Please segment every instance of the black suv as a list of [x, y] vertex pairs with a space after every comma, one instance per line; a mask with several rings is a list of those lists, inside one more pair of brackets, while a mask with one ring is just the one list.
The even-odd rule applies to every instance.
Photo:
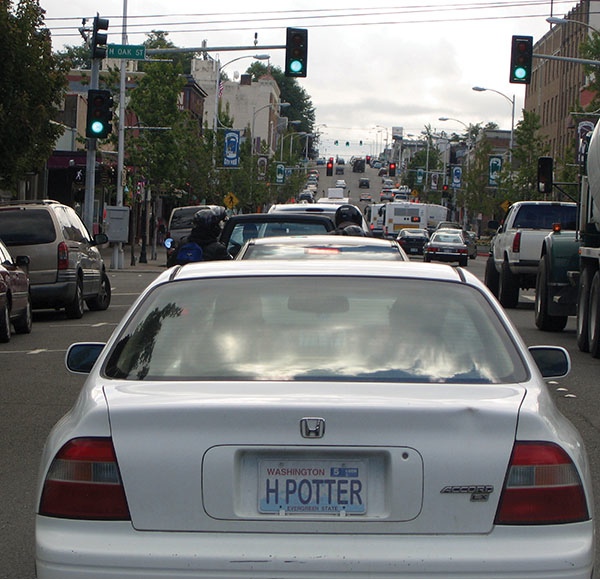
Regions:
[[31, 201], [7, 202], [0, 205], [0, 236], [13, 254], [29, 256], [29, 274], [32, 305], [34, 309], [52, 308], [65, 310], [67, 317], [75, 319], [83, 316], [85, 303], [90, 310], [106, 310], [111, 302], [111, 287], [98, 246], [109, 241], [105, 233], [91, 236], [84, 224], [73, 208], [51, 200]]

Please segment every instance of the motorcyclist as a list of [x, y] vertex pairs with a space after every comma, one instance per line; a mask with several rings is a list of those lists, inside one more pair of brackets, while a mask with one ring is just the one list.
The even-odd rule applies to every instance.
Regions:
[[362, 215], [359, 209], [350, 204], [341, 204], [335, 213], [334, 221], [336, 228], [332, 233], [335, 235], [344, 235], [367, 236], [370, 234], [362, 228]]
[[200, 210], [194, 214], [192, 223], [193, 227], [189, 235], [184, 237], [178, 242], [176, 247], [169, 257], [167, 266], [170, 267], [180, 263], [177, 259], [178, 249], [187, 243], [194, 242], [200, 246], [202, 250], [202, 261], [223, 260], [231, 260], [232, 258], [224, 245], [218, 240], [222, 229], [222, 225], [228, 218], [225, 207], [218, 206], [213, 208]]

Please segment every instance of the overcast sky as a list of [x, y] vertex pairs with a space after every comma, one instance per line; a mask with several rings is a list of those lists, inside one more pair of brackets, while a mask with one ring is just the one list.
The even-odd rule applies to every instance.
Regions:
[[[204, 39], [209, 47], [222, 49], [212, 54], [224, 64], [238, 56], [262, 53], [271, 54], [271, 63], [283, 69], [284, 50], [260, 48], [285, 45], [285, 27], [308, 28], [308, 76], [297, 80], [315, 105], [317, 130], [321, 133], [321, 154], [326, 155], [372, 154], [375, 146], [391, 136], [392, 127], [404, 127], [404, 136], [419, 135], [427, 124], [438, 131], [462, 133], [465, 124], [494, 122], [509, 131], [511, 122], [511, 98], [515, 97], [515, 125], [521, 117], [525, 87], [508, 82], [511, 38], [513, 34], [533, 36], [536, 43], [551, 27], [545, 20], [550, 15], [564, 17], [577, 3], [573, 1], [507, 0], [469, 2], [465, 0], [381, 0], [364, 9], [365, 2], [352, 2], [342, 9], [338, 1], [312, 0], [289, 2], [262, 0], [254, 3], [237, 0], [211, 3], [192, 0], [79, 0], [75, 3], [62, 0], [39, 0], [46, 13], [46, 24], [53, 33], [54, 50], [69, 45], [79, 46], [82, 40], [78, 30], [83, 17], [92, 18], [97, 12], [110, 20], [108, 43], [122, 45], [123, 15], [126, 10], [128, 44], [142, 44], [151, 30], [165, 30], [175, 45], [182, 47], [200, 47]], [[252, 59], [243, 59], [224, 68], [231, 79], [236, 71], [243, 73]], [[253, 46], [257, 33], [256, 51], [228, 52], [223, 47]], [[504, 94], [472, 91], [472, 86], [482, 86]], [[438, 121], [439, 117], [450, 117], [459, 121]]]

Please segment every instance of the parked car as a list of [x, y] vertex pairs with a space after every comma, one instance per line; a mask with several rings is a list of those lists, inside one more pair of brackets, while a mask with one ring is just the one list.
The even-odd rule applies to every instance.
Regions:
[[429, 240], [429, 235], [427, 229], [414, 229], [406, 228], [400, 230], [396, 238], [396, 240], [408, 255], [423, 255], [425, 245]]
[[17, 256], [14, 260], [4, 242], [0, 239], [0, 342], [10, 342], [12, 331], [11, 324], [16, 333], [30, 333], [32, 329], [32, 311], [29, 284], [28, 268], [30, 261], [28, 256]]
[[423, 253], [425, 262], [435, 261], [452, 262], [458, 262], [460, 266], [467, 266], [468, 262], [468, 248], [460, 230], [440, 230], [433, 233], [429, 241], [425, 244]]
[[192, 264], [160, 274], [139, 297], [105, 345], [93, 342], [71, 345], [65, 358], [69, 371], [88, 375], [74, 407], [52, 430], [41, 455], [35, 497], [36, 572], [38, 577], [174, 577], [399, 576], [446, 577], [592, 577], [595, 549], [591, 468], [582, 437], [560, 412], [545, 381], [566, 376], [571, 364], [565, 348], [526, 346], [503, 308], [474, 274], [447, 265], [375, 261], [299, 260], [295, 261], [235, 261]]
[[408, 260], [408, 256], [396, 241], [378, 239], [370, 237], [339, 235], [312, 235], [308, 236], [296, 236], [257, 238], [250, 240], [245, 244], [235, 258], [239, 260], [274, 259], [278, 260], [299, 259], [355, 259], [378, 260]]
[[104, 310], [109, 307], [111, 299], [111, 286], [98, 245], [109, 242], [105, 233], [99, 233], [92, 236], [73, 208], [52, 200], [11, 202], [0, 204], [0, 236], [13, 254], [29, 256], [30, 262], [28, 269], [32, 309], [52, 308], [64, 310], [68, 318], [78, 319], [83, 316], [85, 303], [90, 310]]
[[[230, 254], [235, 257], [242, 247], [249, 239], [286, 235], [305, 235], [324, 234], [335, 229], [334, 221], [327, 215], [304, 212], [299, 212], [294, 214], [277, 214], [269, 213], [239, 214], [230, 217], [224, 225], [220, 240], [226, 247]], [[292, 204], [298, 206], [314, 205], [312, 204]]]

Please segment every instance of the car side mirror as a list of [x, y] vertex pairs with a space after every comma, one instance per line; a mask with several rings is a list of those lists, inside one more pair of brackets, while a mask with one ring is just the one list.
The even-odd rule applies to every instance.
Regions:
[[544, 379], [563, 378], [570, 372], [571, 366], [570, 356], [565, 348], [556, 346], [531, 346], [528, 350], [533, 357]]
[[93, 241], [94, 245], [102, 245], [109, 242], [107, 234], [103, 233], [98, 233], [93, 236]]
[[30, 260], [29, 256], [23, 255], [21, 256], [17, 256], [16, 259], [16, 265], [21, 268], [28, 268], [30, 264]]
[[68, 349], [65, 358], [65, 365], [70, 372], [81, 374], [89, 374], [97, 360], [105, 345], [104, 343], [73, 343]]

